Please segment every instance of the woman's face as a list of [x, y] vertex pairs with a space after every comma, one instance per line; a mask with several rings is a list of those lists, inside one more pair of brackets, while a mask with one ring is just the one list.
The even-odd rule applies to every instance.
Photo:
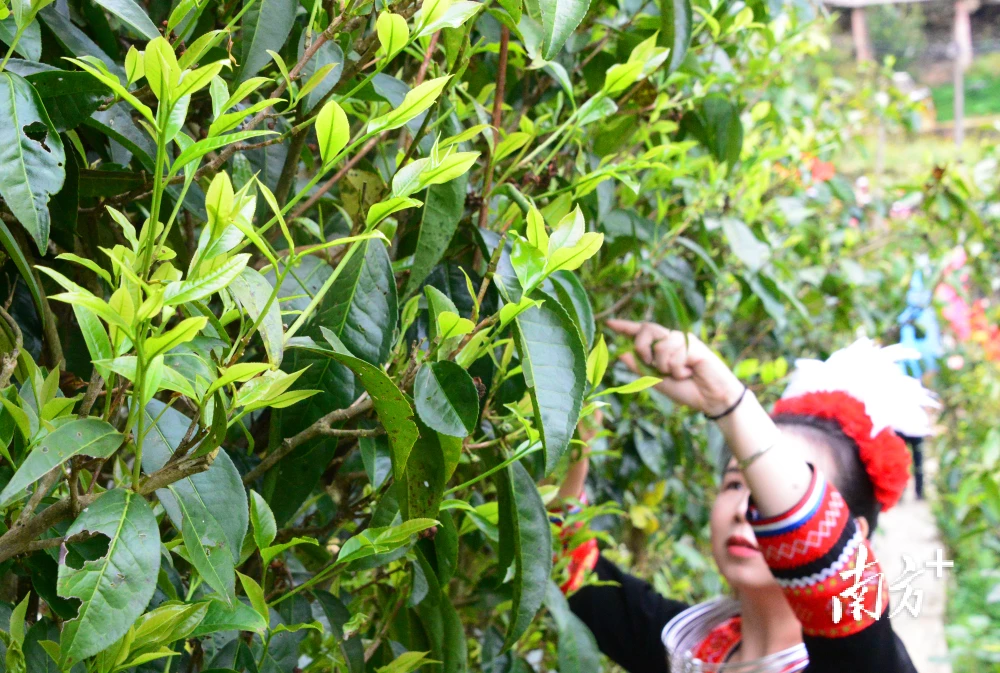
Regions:
[[[778, 587], [758, 547], [757, 541], [746, 516], [750, 492], [742, 473], [737, 469], [735, 458], [730, 460], [723, 477], [722, 485], [713, 505], [710, 524], [713, 556], [721, 573], [733, 587], [739, 590], [751, 591]], [[783, 427], [783, 437], [791, 450], [795, 451], [831, 479], [835, 479], [835, 466], [829, 451], [822, 447], [818, 447], [793, 431]]]

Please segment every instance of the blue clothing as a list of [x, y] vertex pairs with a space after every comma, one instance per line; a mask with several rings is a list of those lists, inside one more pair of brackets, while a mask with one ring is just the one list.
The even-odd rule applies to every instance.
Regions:
[[[931, 305], [931, 292], [924, 287], [923, 274], [919, 269], [914, 271], [907, 294], [907, 306], [898, 318], [900, 329], [900, 344], [913, 348], [921, 353], [921, 358], [899, 362], [903, 372], [919, 379], [924, 371], [938, 371], [937, 359], [942, 355], [941, 333], [935, 312]], [[918, 336], [918, 327], [923, 336]]]

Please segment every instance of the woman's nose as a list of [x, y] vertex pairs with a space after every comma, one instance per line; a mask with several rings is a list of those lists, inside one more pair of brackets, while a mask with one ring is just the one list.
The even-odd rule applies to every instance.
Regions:
[[747, 520], [749, 510], [752, 505], [752, 496], [747, 488], [745, 494], [738, 505], [736, 509], [735, 517], [738, 522], [742, 522]]
[[747, 489], [746, 493], [737, 507], [735, 515], [735, 519], [739, 522], [752, 521], [759, 517], [754, 499], [751, 493]]

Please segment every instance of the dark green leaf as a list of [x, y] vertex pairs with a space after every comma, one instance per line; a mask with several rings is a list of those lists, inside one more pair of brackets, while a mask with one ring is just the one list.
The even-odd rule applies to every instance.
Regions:
[[438, 513], [437, 517], [440, 523], [433, 539], [424, 539], [418, 543], [427, 558], [432, 564], [436, 572], [439, 582], [443, 585], [447, 585], [455, 574], [458, 561], [459, 541], [458, 530], [449, 511], [443, 510]]
[[681, 130], [693, 136], [720, 162], [728, 162], [730, 166], [736, 163], [739, 159], [743, 143], [743, 129], [738, 109], [724, 94], [711, 94], [705, 98], [697, 108], [685, 114], [682, 119]]
[[563, 46], [585, 17], [590, 5], [589, 0], [537, 0], [541, 12], [544, 44], [543, 56], [544, 60], [553, 60], [561, 50]]
[[242, 68], [240, 72], [240, 80], [245, 80], [256, 74], [272, 60], [267, 50], [280, 51], [291, 31], [298, 2], [294, 0], [246, 0], [251, 6], [242, 20]]
[[79, 193], [79, 168], [80, 158], [76, 152], [71, 151], [66, 154], [66, 176], [62, 189], [52, 197], [49, 206], [51, 211], [59, 214], [53, 223], [50, 233], [52, 240], [61, 247], [68, 250], [74, 248], [77, 234], [78, 214], [80, 198]]
[[580, 329], [583, 337], [585, 346], [589, 350], [593, 344], [596, 329], [592, 305], [586, 290], [574, 272], [562, 270], [554, 273], [548, 278], [544, 288], [549, 294], [553, 295], [572, 317]]
[[215, 633], [227, 631], [250, 631], [262, 634], [265, 630], [267, 625], [263, 618], [251, 606], [239, 601], [234, 602], [231, 607], [221, 601], [212, 600], [205, 616], [199, 624], [190, 635], [194, 638]]
[[[315, 107], [332, 89], [339, 81], [342, 73], [345, 61], [343, 52], [338, 44], [332, 40], [328, 40], [320, 47], [306, 64], [301, 73], [300, 80], [303, 84], [309, 81], [313, 75], [327, 65], [334, 64], [333, 68], [326, 74], [321, 83], [306, 96], [304, 108], [306, 112]], [[303, 31], [299, 43], [299, 57], [303, 54], [305, 47], [306, 31]]]
[[426, 194], [416, 249], [406, 288], [406, 295], [414, 292], [427, 277], [443, 256], [453, 236], [464, 213], [468, 177], [464, 174], [459, 177], [446, 183], [429, 187]]
[[132, 0], [93, 0], [99, 5], [109, 12], [117, 17], [136, 32], [149, 40], [153, 40], [161, 35], [144, 10]]
[[[59, 626], [46, 618], [44, 618], [32, 626], [27, 632], [23, 646], [26, 668], [29, 673], [62, 673], [58, 663], [45, 651], [40, 642], [46, 640], [58, 643], [60, 636]], [[71, 669], [70, 673], [84, 673], [86, 669], [85, 665], [81, 663], [76, 665]], [[53, 561], [53, 572], [55, 565]]]
[[65, 176], [65, 157], [62, 141], [52, 124], [37, 93], [23, 77], [4, 71], [0, 76], [0, 138], [0, 193], [7, 206], [32, 237], [41, 253], [45, 253], [48, 245], [50, 222], [48, 199], [61, 189]]
[[314, 320], [314, 324], [326, 327], [338, 337], [352, 354], [372, 364], [379, 365], [386, 361], [392, 347], [398, 313], [396, 287], [389, 258], [384, 244], [377, 240], [369, 239], [358, 244], [360, 248], [346, 264], [344, 269], [327, 294]]
[[463, 673], [467, 670], [468, 656], [465, 635], [460, 619], [448, 596], [442, 592], [441, 586], [432, 568], [424, 555], [417, 551], [417, 561], [428, 585], [426, 597], [413, 609], [420, 621], [427, 638], [432, 659], [442, 662], [441, 670], [445, 673]]
[[129, 490], [118, 488], [104, 494], [86, 508], [65, 533], [69, 537], [85, 531], [106, 536], [110, 543], [105, 557], [85, 563], [79, 570], [60, 563], [58, 581], [59, 594], [66, 598], [74, 597], [82, 600], [77, 619], [65, 623], [61, 639], [61, 651], [65, 668], [104, 649], [122, 637], [144, 611], [154, 593], [160, 564], [160, 539], [155, 517], [145, 499]]
[[[297, 371], [307, 367], [305, 373], [296, 381], [295, 388], [317, 390], [321, 392], [292, 407], [271, 412], [279, 419], [282, 437], [288, 437], [302, 430], [332, 410], [347, 408], [361, 391], [353, 371], [327, 355], [296, 348], [289, 350], [283, 362], [284, 371]], [[297, 448], [268, 473], [261, 491], [271, 507], [279, 526], [284, 524], [309, 496], [323, 472], [316, 465], [327, 465], [333, 457], [337, 443], [336, 438], [321, 437], [305, 443]]]
[[[42, 52], [41, 32], [37, 20], [33, 19], [23, 32], [14, 51], [30, 61], [40, 61]], [[11, 45], [17, 30], [17, 26], [14, 16], [12, 15], [0, 22], [0, 41], [7, 45]]]
[[105, 110], [96, 112], [83, 123], [88, 126], [95, 128], [122, 145], [129, 152], [148, 170], [152, 171], [154, 166], [156, 150], [155, 145], [148, 135], [135, 124], [129, 112], [130, 108], [127, 103], [121, 102]]
[[414, 445], [407, 463], [404, 478], [407, 494], [406, 502], [401, 504], [403, 519], [436, 518], [447, 479], [442, 439], [437, 433], [420, 424], [420, 436]]
[[365, 437], [359, 438], [359, 448], [366, 473], [373, 489], [378, 489], [384, 482], [391, 472], [393, 464], [388, 439], [384, 434], [374, 437]]
[[348, 665], [349, 673], [362, 673], [365, 669], [364, 649], [360, 638], [357, 634], [345, 639], [343, 627], [351, 619], [351, 614], [340, 598], [326, 591], [314, 591], [314, 595], [329, 621], [333, 635]]
[[474, 431], [479, 412], [478, 394], [474, 383], [468, 373], [459, 365], [450, 361], [443, 361], [424, 365], [418, 371], [414, 384], [414, 397], [417, 411], [424, 423], [437, 432], [455, 437], [464, 437]]
[[48, 550], [48, 553], [40, 552], [29, 555], [23, 562], [30, 572], [33, 590], [44, 600], [52, 612], [62, 620], [73, 619], [77, 614], [79, 603], [76, 599], [67, 600], [59, 596], [57, 588], [58, 565], [54, 556], [58, 556], [57, 550]]
[[58, 42], [68, 54], [78, 57], [86, 55], [94, 56], [106, 64], [110, 71], [124, 78], [124, 70], [85, 33], [73, 24], [69, 16], [68, 6], [63, 6], [52, 4], [43, 8], [38, 15], [42, 21], [52, 32]]
[[675, 71], [685, 59], [690, 44], [692, 32], [692, 9], [690, 0], [659, 0], [661, 22], [661, 26], [657, 41], [659, 46], [671, 48], [666, 66], [669, 73]]
[[110, 94], [110, 90], [96, 78], [85, 72], [60, 70], [36, 73], [26, 78], [32, 85], [40, 97], [55, 127], [60, 133], [76, 127], [88, 118]]
[[541, 306], [527, 309], [514, 320], [516, 342], [546, 454], [546, 473], [552, 470], [568, 447], [578, 421], [586, 385], [586, 354], [580, 332], [567, 312], [554, 300], [546, 298]]
[[409, 454], [418, 435], [417, 427], [413, 420], [413, 410], [408, 400], [382, 369], [344, 352], [340, 352], [336, 337], [328, 330], [321, 328], [335, 350], [330, 356], [353, 371], [359, 381], [371, 397], [380, 421], [385, 429], [389, 439], [394, 470], [397, 479], [402, 478]]
[[[0, 243], [7, 252], [28, 288], [34, 301], [39, 316], [45, 316], [45, 312], [42, 308], [42, 292], [23, 252], [18, 245], [11, 232], [4, 222], [0, 219]], [[0, 329], [7, 330], [9, 326], [3, 325]], [[11, 342], [11, 350], [13, 347], [13, 342]]]
[[[312, 255], [308, 255], [301, 258], [296, 266], [289, 270], [287, 276], [279, 289], [278, 296], [283, 310], [294, 311], [304, 311], [313, 297], [332, 273], [332, 269], [327, 261]], [[269, 270], [265, 275], [266, 280], [273, 285], [275, 281], [274, 270]], [[284, 270], [285, 258], [279, 259], [280, 270]]]
[[[234, 597], [235, 576], [234, 565], [239, 559], [240, 548], [249, 526], [249, 513], [247, 496], [239, 473], [226, 452], [221, 449], [209, 469], [181, 480], [157, 491], [157, 496], [175, 527], [182, 532], [189, 555], [207, 583], [225, 596]], [[163, 466], [180, 443], [191, 421], [185, 415], [153, 399], [146, 408], [147, 427], [149, 431], [144, 442], [143, 468], [148, 474]]]
[[559, 667], [560, 673], [588, 673], [599, 670], [601, 666], [601, 656], [592, 633], [583, 621], [572, 612], [565, 597], [556, 584], [549, 580], [544, 603], [556, 623], [559, 640], [558, 645]]
[[529, 627], [544, 600], [552, 565], [552, 547], [550, 526], [547, 513], [534, 481], [518, 460], [497, 473], [498, 492], [505, 491], [505, 496], [500, 502], [499, 516], [501, 535], [501, 547], [508, 545], [514, 547], [501, 554], [511, 558], [515, 566], [512, 613], [504, 645], [505, 650], [511, 648]]

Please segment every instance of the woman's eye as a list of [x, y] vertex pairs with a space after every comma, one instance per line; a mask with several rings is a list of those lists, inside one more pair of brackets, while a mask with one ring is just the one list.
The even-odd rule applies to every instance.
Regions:
[[738, 489], [742, 487], [742, 483], [738, 481], [731, 481], [726, 484], [725, 489], [728, 490]]

